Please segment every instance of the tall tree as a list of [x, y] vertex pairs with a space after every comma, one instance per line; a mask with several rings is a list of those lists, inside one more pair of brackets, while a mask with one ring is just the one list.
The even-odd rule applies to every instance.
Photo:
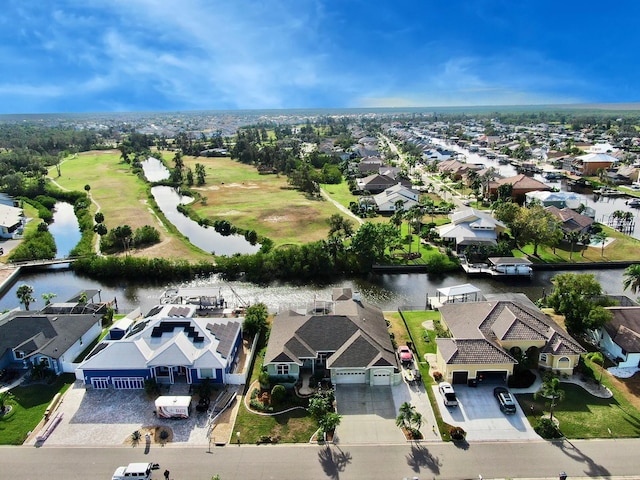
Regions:
[[541, 397], [549, 400], [550, 404], [550, 419], [553, 420], [553, 417], [555, 406], [565, 398], [565, 391], [560, 388], [560, 379], [550, 374], [546, 374], [540, 389], [534, 396], [537, 398]]

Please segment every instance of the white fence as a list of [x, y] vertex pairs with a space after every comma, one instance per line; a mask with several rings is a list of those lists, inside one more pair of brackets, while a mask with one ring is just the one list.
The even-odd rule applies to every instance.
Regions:
[[225, 384], [230, 385], [243, 385], [245, 384], [250, 373], [249, 369], [255, 352], [258, 339], [258, 335], [255, 336], [248, 355], [246, 356], [245, 363], [242, 368], [240, 373], [229, 373], [225, 375]]

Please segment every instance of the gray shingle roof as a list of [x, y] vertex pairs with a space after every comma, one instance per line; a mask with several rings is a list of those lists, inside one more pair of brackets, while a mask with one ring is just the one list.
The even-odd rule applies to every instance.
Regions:
[[635, 353], [640, 352], [640, 307], [608, 307], [607, 309], [613, 313], [613, 319], [609, 322], [604, 327], [614, 342], [629, 353]]
[[264, 363], [292, 362], [301, 364], [305, 358], [315, 358], [319, 352], [335, 352], [326, 360], [329, 367], [366, 367], [376, 362], [380, 365], [397, 365], [395, 354], [383, 314], [379, 309], [352, 299], [334, 301], [334, 313], [327, 315], [300, 315], [293, 312], [287, 312], [274, 318], [265, 357]]
[[92, 315], [48, 315], [32, 314], [28, 312], [21, 311], [12, 313], [0, 322], [0, 357], [8, 350], [20, 346], [20, 350], [27, 356], [40, 353], [54, 359], [59, 358], [83, 335], [93, 327], [99, 319]]

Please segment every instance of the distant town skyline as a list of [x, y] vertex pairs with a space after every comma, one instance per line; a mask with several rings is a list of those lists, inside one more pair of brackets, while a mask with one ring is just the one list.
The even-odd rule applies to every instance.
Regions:
[[394, 2], [283, 0], [249, 1], [163, 0], [60, 1], [6, 0], [0, 20], [0, 49], [4, 75], [0, 79], [0, 114], [43, 113], [318, 108], [342, 108], [631, 103], [640, 101], [635, 30], [640, 4], [630, 1], [617, 2], [614, 8], [592, 8], [588, 2], [577, 3], [542, 0], [431, 1], [398, 0]]

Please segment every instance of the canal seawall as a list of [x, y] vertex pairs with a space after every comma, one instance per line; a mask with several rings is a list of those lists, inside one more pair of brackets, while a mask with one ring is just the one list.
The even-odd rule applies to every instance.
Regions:
[[[640, 264], [640, 260], [636, 261], [619, 261], [597, 262], [584, 262], [538, 263], [533, 263], [529, 266], [535, 271], [573, 270], [586, 270], [609, 269], [614, 269], [625, 268], [631, 265]], [[396, 273], [428, 273], [428, 265], [372, 265], [372, 272], [377, 274]]]

